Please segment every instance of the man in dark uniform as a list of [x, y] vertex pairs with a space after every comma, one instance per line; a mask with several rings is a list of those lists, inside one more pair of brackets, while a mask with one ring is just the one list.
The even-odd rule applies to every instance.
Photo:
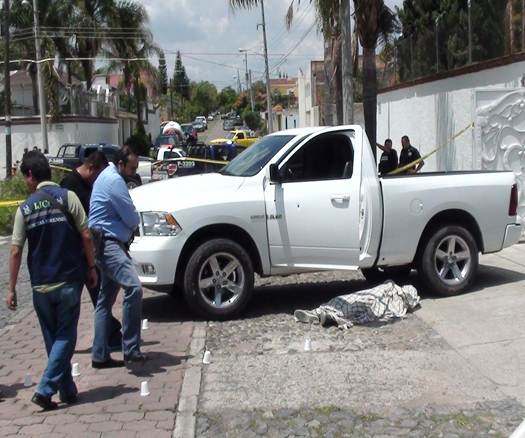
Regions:
[[398, 165], [398, 156], [396, 150], [392, 148], [392, 139], [386, 139], [383, 147], [377, 142], [377, 147], [383, 151], [379, 161], [378, 170], [381, 175], [386, 174], [396, 169]]
[[[410, 144], [409, 136], [404, 135], [401, 140], [402, 145], [402, 149], [400, 155], [399, 163], [399, 167], [402, 167], [416, 160], [421, 158], [419, 151]], [[423, 159], [421, 161], [412, 167], [403, 172], [405, 173], [410, 174], [416, 173], [422, 168], [424, 164]]]
[[[87, 215], [89, 212], [89, 206], [93, 184], [98, 176], [108, 165], [107, 157], [100, 151], [95, 151], [89, 155], [81, 166], [66, 175], [59, 184], [63, 187], [73, 192], [77, 195], [81, 202]], [[110, 321], [111, 327], [110, 332], [109, 347], [112, 352], [121, 351], [122, 347], [122, 342], [121, 325], [120, 321], [111, 314]], [[88, 289], [93, 306], [96, 308], [100, 286], [100, 282], [101, 276], [98, 270], [97, 271], [99, 282], [93, 287]]]
[[10, 279], [6, 302], [9, 309], [16, 310], [17, 304], [16, 286], [25, 240], [29, 243], [27, 264], [33, 291], [33, 303], [41, 328], [48, 357], [47, 365], [31, 401], [45, 410], [57, 409], [57, 404], [51, 397], [59, 391], [60, 400], [66, 403], [74, 403], [77, 398], [77, 388], [71, 376], [71, 362], [77, 338], [77, 327], [80, 311], [80, 297], [84, 283], [91, 287], [97, 283], [94, 250], [84, 210], [76, 194], [60, 187], [51, 181], [51, 169], [45, 156], [40, 151], [30, 151], [22, 160], [21, 171], [31, 194], [17, 210], [14, 221], [10, 257]]

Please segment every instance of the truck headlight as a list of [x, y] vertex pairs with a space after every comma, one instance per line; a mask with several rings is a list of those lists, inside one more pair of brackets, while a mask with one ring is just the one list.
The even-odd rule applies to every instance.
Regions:
[[182, 229], [176, 220], [170, 213], [164, 212], [141, 212], [143, 232], [144, 236], [176, 236]]

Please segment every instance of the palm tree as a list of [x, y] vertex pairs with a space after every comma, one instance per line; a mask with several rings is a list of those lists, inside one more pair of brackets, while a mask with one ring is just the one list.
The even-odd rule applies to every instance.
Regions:
[[[343, 124], [343, 100], [342, 79], [341, 46], [340, 0], [310, 0], [315, 6], [318, 29], [322, 34], [324, 39], [324, 66], [327, 89], [327, 96], [324, 105], [325, 124], [330, 125], [339, 124]], [[294, 15], [294, 0], [292, 0], [288, 8], [286, 16], [286, 22], [288, 29], [291, 27]], [[300, 5], [301, 0], [297, 0], [297, 6]]]
[[[89, 36], [76, 37], [73, 43], [73, 50], [74, 56], [81, 59], [80, 63], [82, 68], [87, 90], [91, 89], [94, 71], [94, 63], [92, 59], [100, 53], [104, 42], [111, 40], [111, 29], [108, 28], [116, 12], [115, 10], [116, 6], [114, 0], [76, 0], [78, 5], [78, 18], [71, 21], [78, 27], [92, 28], [94, 32]], [[96, 30], [100, 31], [98, 36]]]
[[363, 49], [363, 107], [365, 122], [365, 129], [375, 157], [376, 150], [377, 120], [377, 83], [376, 50], [378, 43], [387, 43], [392, 35], [398, 28], [398, 24], [396, 16], [392, 10], [385, 5], [384, 0], [354, 0], [356, 25], [360, 43]]
[[105, 43], [103, 50], [108, 57], [121, 59], [123, 60], [110, 62], [107, 68], [108, 71], [122, 70], [124, 85], [128, 99], [128, 110], [131, 111], [131, 91], [133, 88], [139, 127], [142, 122], [142, 113], [141, 106], [146, 97], [141, 84], [141, 73], [146, 73], [153, 77], [155, 84], [156, 80], [157, 70], [147, 59], [151, 54], [158, 53], [158, 49], [153, 42], [152, 35], [146, 28], [148, 20], [147, 12], [141, 4], [128, 0], [121, 0], [116, 3], [113, 14], [108, 23], [110, 27], [136, 31], [132, 40], [128, 37], [114, 38]]

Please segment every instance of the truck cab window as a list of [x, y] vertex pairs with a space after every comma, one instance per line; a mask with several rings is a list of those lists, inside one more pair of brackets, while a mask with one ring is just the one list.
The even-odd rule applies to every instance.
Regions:
[[244, 139], [244, 133], [238, 133], [237, 135], [237, 139], [240, 140]]
[[353, 147], [350, 139], [345, 133], [327, 133], [314, 138], [294, 153], [284, 166], [284, 173], [285, 181], [292, 182], [325, 180], [344, 179], [351, 178], [353, 170]]

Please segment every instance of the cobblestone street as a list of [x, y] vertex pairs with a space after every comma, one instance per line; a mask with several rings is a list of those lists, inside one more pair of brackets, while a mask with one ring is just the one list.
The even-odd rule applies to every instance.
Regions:
[[[324, 273], [265, 280], [266, 287], [258, 290], [246, 318], [227, 322], [208, 322], [206, 329], [206, 346], [211, 352], [212, 364], [202, 366], [203, 372], [196, 424], [196, 437], [288, 437], [299, 436], [322, 437], [381, 437], [402, 436], [425, 437], [508, 437], [525, 418], [525, 408], [520, 402], [504, 393], [492, 382], [467, 363], [444, 338], [415, 313], [394, 324], [381, 326], [355, 326], [347, 331], [295, 323], [292, 314], [296, 308], [313, 308], [336, 295], [368, 287], [358, 273]], [[311, 338], [312, 351], [304, 351], [305, 338]]]

